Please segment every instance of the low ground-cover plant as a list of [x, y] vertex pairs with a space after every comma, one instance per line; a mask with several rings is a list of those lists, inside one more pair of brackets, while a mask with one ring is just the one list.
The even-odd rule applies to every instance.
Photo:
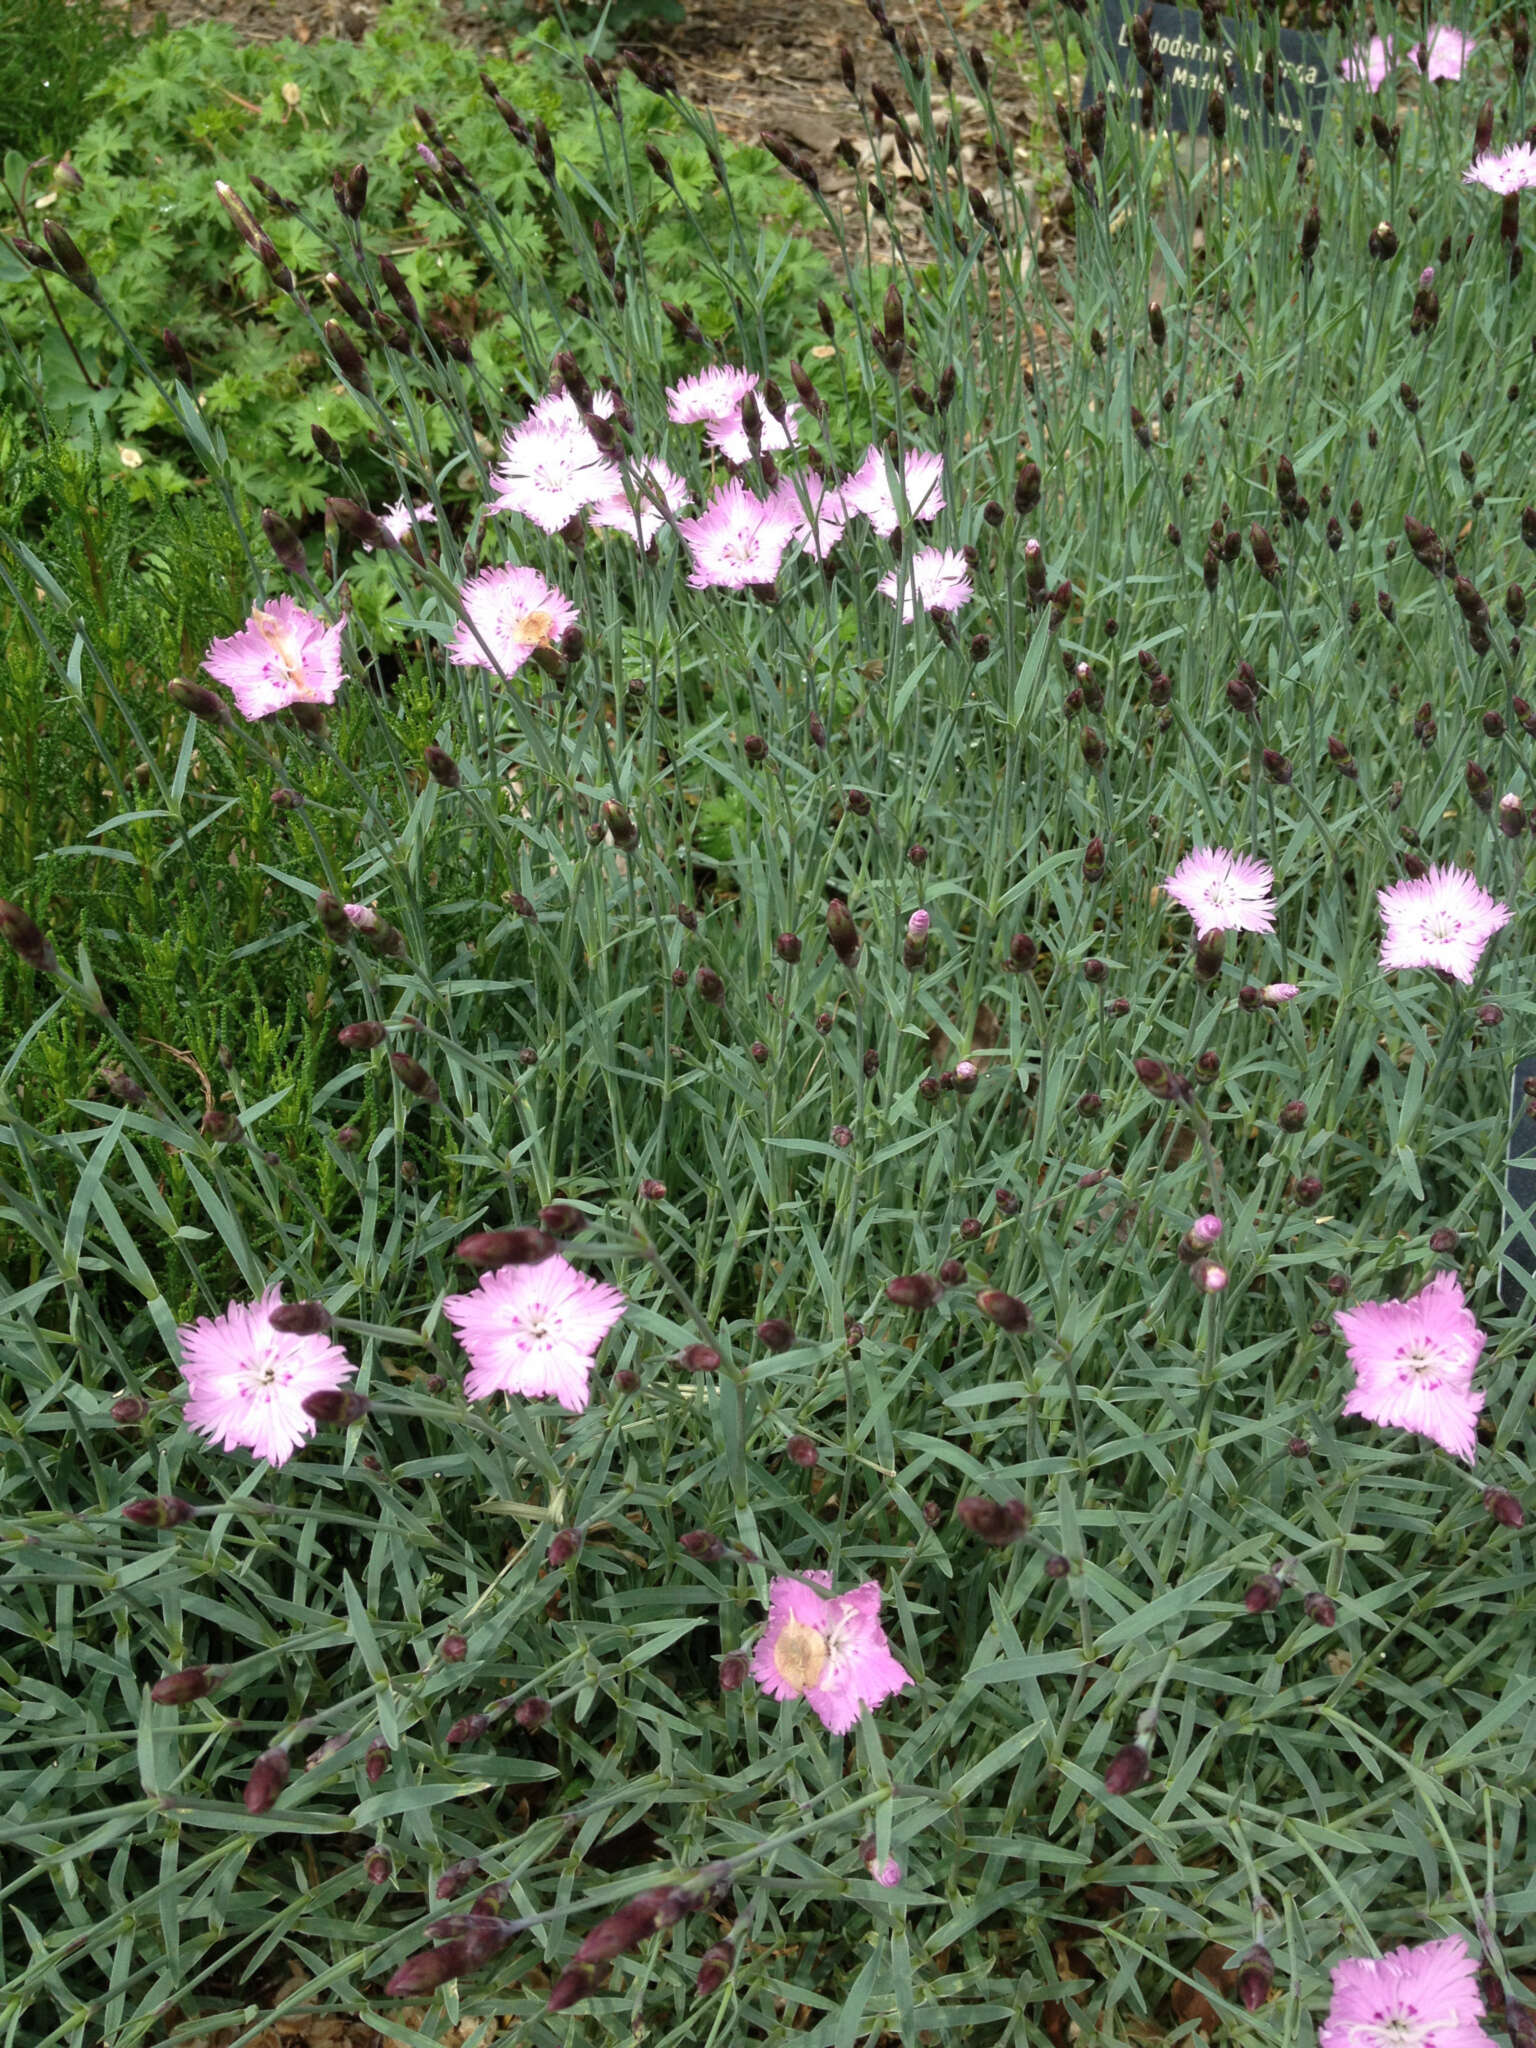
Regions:
[[49, 0], [6, 0], [0, 11], [0, 159], [15, 154], [22, 163], [61, 156], [76, 138], [82, 106], [105, 75], [126, 58], [135, 41], [127, 8], [110, 4], [110, 0], [73, 0], [69, 6], [56, 6]]
[[[929, 206], [887, 292], [804, 309], [826, 338], [787, 361], [764, 328], [774, 257], [721, 203], [696, 259], [733, 282], [723, 347], [608, 262], [557, 174], [561, 144], [511, 108], [502, 132], [541, 172], [591, 316], [564, 325], [478, 162], [432, 166], [515, 331], [559, 342], [531, 406], [434, 341], [432, 293], [392, 281], [345, 163], [323, 257], [355, 306], [326, 325], [251, 191], [225, 209], [343, 389], [385, 488], [336, 462], [321, 551], [269, 516], [196, 676], [139, 683], [34, 533], [5, 536], [8, 601], [106, 757], [140, 716], [144, 800], [83, 834], [163, 887], [210, 890], [264, 986], [304, 998], [278, 1033], [237, 1028], [203, 1094], [143, 1027], [132, 975], [103, 988], [89, 904], [43, 848], [1, 915], [18, 1043], [0, 1074], [9, 1390], [9, 1827], [21, 1849], [3, 1997], [18, 2035], [132, 2044], [233, 2020], [285, 1962], [308, 1981], [285, 1992], [427, 2043], [453, 2015], [509, 2015], [533, 2042], [647, 2029], [667, 2039], [1149, 2038], [1198, 2019], [1331, 2048], [1520, 2036], [1532, 1730], [1528, 1314], [1497, 1298], [1508, 1069], [1526, 1030], [1528, 401], [1532, 285], [1518, 259], [1522, 80], [1482, 35], [1443, 80], [1405, 69], [1341, 84], [1305, 156], [1257, 132], [1208, 160], [1157, 133], [1158, 92], [1061, 118], [1079, 240], [1066, 306], [1044, 293], [978, 55], [901, 53], [849, 119], [896, 126]], [[984, 169], [963, 185], [933, 115], [963, 88]], [[212, 461], [194, 372], [159, 401]], [[112, 284], [57, 233], [49, 258], [92, 305]], [[100, 1079], [67, 1101], [34, 1081], [87, 1050]], [[1232, 26], [1241, 60], [1262, 64], [1269, 25]]]
[[[72, 154], [81, 185], [63, 190], [49, 214], [94, 251], [117, 318], [142, 340], [162, 377], [180, 360], [158, 338], [165, 328], [194, 369], [207, 425], [225, 438], [225, 473], [254, 506], [270, 505], [289, 517], [319, 513], [329, 484], [311, 438], [318, 427], [359, 463], [364, 483], [379, 484], [359, 419], [311, 330], [207, 198], [211, 179], [264, 179], [296, 209], [271, 221], [273, 237], [308, 292], [324, 297], [325, 243], [307, 223], [334, 219], [331, 183], [336, 168], [366, 167], [369, 229], [412, 291], [426, 297], [491, 388], [536, 388], [585, 277], [535, 160], [506, 145], [506, 130], [478, 83], [476, 53], [449, 38], [432, 0], [394, 0], [363, 40], [243, 44], [219, 22], [150, 37], [97, 88]], [[775, 352], [791, 345], [796, 308], [823, 288], [826, 266], [794, 228], [807, 215], [802, 195], [779, 180], [765, 151], [738, 149], [690, 126], [678, 133], [664, 102], [619, 79], [625, 122], [614, 124], [583, 75], [577, 50], [534, 37], [482, 67], [527, 119], [559, 131], [567, 223], [604, 228], [619, 276], [644, 267], [660, 296], [689, 303], [703, 328], [716, 338], [732, 329], [729, 277], [698, 264], [690, 208], [713, 239], [731, 227], [707, 163], [711, 147], [729, 164], [737, 229], [754, 243], [764, 236], [763, 340]], [[18, 294], [12, 268], [0, 282], [12, 342], [0, 389], [14, 406], [40, 401], [68, 427], [98, 428], [119, 446], [139, 485], [163, 493], [187, 484], [186, 443], [147, 375], [126, 357], [117, 325], [80, 300], [65, 309], [68, 341], [34, 288]], [[500, 254], [543, 282], [512, 323], [503, 316], [488, 258], [419, 155], [428, 142], [415, 109], [452, 107], [437, 143], [478, 168], [504, 225]], [[645, 146], [668, 148], [677, 190], [660, 185], [645, 165]], [[432, 419], [427, 432], [439, 461], [453, 448], [447, 420]], [[22, 208], [23, 234], [37, 240], [43, 217]]]

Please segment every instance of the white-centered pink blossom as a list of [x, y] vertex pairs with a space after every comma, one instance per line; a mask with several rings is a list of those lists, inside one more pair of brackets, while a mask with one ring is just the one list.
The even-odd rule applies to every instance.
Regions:
[[603, 1338], [625, 1313], [627, 1299], [618, 1289], [580, 1272], [557, 1253], [535, 1264], [503, 1266], [483, 1274], [474, 1291], [446, 1298], [443, 1308], [472, 1364], [464, 1382], [468, 1398], [479, 1401], [499, 1392], [531, 1398], [552, 1397], [568, 1412], [580, 1412], [588, 1406], [590, 1373]]
[[274, 1286], [248, 1305], [234, 1302], [217, 1318], [201, 1318], [177, 1331], [188, 1394], [183, 1418], [190, 1429], [228, 1451], [243, 1447], [268, 1464], [280, 1466], [314, 1433], [316, 1425], [302, 1404], [312, 1394], [341, 1390], [355, 1371], [345, 1353], [324, 1333], [290, 1333], [273, 1328], [269, 1316], [282, 1300], [281, 1290]]
[[1490, 939], [1511, 920], [1511, 911], [1485, 891], [1470, 873], [1458, 867], [1435, 864], [1423, 878], [1407, 879], [1377, 891], [1384, 931], [1379, 961], [1383, 971], [1417, 968], [1437, 969], [1467, 986], [1472, 984], [1480, 958]]
[[202, 666], [214, 680], [229, 689], [243, 718], [255, 721], [298, 704], [326, 705], [335, 701], [344, 679], [340, 641], [347, 622], [344, 615], [333, 624], [302, 607], [285, 593], [254, 609], [242, 630], [212, 642]]
[[450, 647], [450, 659], [455, 665], [493, 668], [511, 676], [541, 647], [553, 647], [578, 618], [578, 611], [561, 592], [530, 567], [508, 565], [482, 571], [461, 589], [460, 598], [466, 617], [457, 624]]

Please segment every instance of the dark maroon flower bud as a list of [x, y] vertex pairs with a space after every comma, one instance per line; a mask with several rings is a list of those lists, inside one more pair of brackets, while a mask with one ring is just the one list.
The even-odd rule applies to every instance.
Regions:
[[1255, 1944], [1236, 1962], [1236, 1986], [1240, 2001], [1248, 2012], [1256, 2014], [1265, 2003], [1276, 1972], [1269, 1950], [1260, 1944]]
[[1303, 1607], [1308, 1619], [1324, 1629], [1331, 1629], [1336, 1625], [1337, 1613], [1335, 1603], [1323, 1592], [1313, 1590], [1303, 1597]]
[[627, 1368], [619, 1368], [611, 1375], [613, 1387], [620, 1393], [632, 1393], [640, 1387], [639, 1375]]
[[1084, 961], [1082, 970], [1086, 980], [1095, 985], [1100, 984], [1106, 979], [1108, 970], [1105, 961], [1096, 957], [1091, 957]]
[[557, 1532], [550, 1542], [548, 1549], [548, 1562], [551, 1569], [562, 1569], [578, 1556], [583, 1545], [584, 1531], [574, 1527], [568, 1527]]
[[58, 962], [51, 946], [36, 923], [16, 905], [0, 898], [0, 935], [24, 963], [40, 972], [57, 972]]
[[794, 1345], [795, 1335], [791, 1324], [783, 1318], [768, 1318], [758, 1324], [756, 1333], [759, 1342], [768, 1352], [779, 1353], [787, 1351]]
[[521, 1226], [505, 1230], [476, 1233], [467, 1237], [456, 1246], [454, 1255], [457, 1260], [481, 1270], [493, 1270], [506, 1265], [537, 1264], [551, 1256], [555, 1249], [554, 1241], [545, 1230]]
[[846, 905], [840, 898], [832, 898], [827, 905], [826, 920], [828, 939], [835, 954], [844, 965], [851, 966], [858, 956], [860, 945], [858, 934]]
[[518, 1726], [529, 1732], [537, 1732], [547, 1724], [552, 1714], [552, 1706], [548, 1700], [539, 1696], [531, 1696], [516, 1705], [513, 1717]]
[[268, 1319], [271, 1327], [288, 1334], [303, 1335], [325, 1334], [330, 1330], [332, 1321], [329, 1310], [319, 1301], [302, 1301], [289, 1304], [280, 1304], [273, 1308]]
[[1308, 1107], [1304, 1101], [1294, 1100], [1285, 1104], [1278, 1113], [1277, 1121], [1281, 1129], [1289, 1133], [1298, 1132], [1304, 1128], [1308, 1117]]
[[1503, 2024], [1511, 2043], [1511, 2048], [1536, 2048], [1536, 2015], [1524, 2005], [1506, 1996], [1504, 2003]]
[[365, 1877], [369, 1883], [378, 1886], [388, 1882], [392, 1874], [392, 1860], [388, 1852], [383, 1850], [374, 1850], [367, 1855], [364, 1864]]
[[1262, 525], [1256, 522], [1250, 526], [1249, 541], [1256, 565], [1266, 581], [1276, 581], [1280, 573], [1280, 565], [1271, 537]]
[[150, 1412], [149, 1403], [140, 1396], [122, 1396], [113, 1402], [109, 1412], [112, 1420], [121, 1427], [127, 1428], [142, 1422]]
[[440, 1101], [440, 1090], [436, 1082], [421, 1064], [405, 1053], [397, 1052], [389, 1054], [389, 1062], [401, 1084], [409, 1092], [430, 1104]]
[[1048, 1578], [1059, 1581], [1066, 1578], [1070, 1573], [1070, 1562], [1065, 1556], [1054, 1554], [1045, 1558], [1044, 1569]]
[[679, 1540], [680, 1545], [687, 1554], [702, 1562], [709, 1563], [717, 1562], [727, 1554], [727, 1545], [718, 1535], [711, 1531], [700, 1529], [686, 1531]]
[[794, 1464], [803, 1469], [812, 1469], [817, 1466], [819, 1458], [817, 1446], [809, 1437], [802, 1435], [793, 1435], [786, 1444], [786, 1454]]
[[388, 1768], [392, 1752], [382, 1738], [375, 1738], [370, 1744], [365, 1757], [364, 1768], [368, 1784], [377, 1784]]
[[434, 744], [429, 744], [424, 751], [424, 760], [427, 771], [433, 782], [446, 789], [453, 790], [461, 786], [462, 777], [457, 764], [447, 752]]
[[1516, 1496], [1506, 1490], [1490, 1486], [1483, 1493], [1483, 1503], [1486, 1510], [1499, 1525], [1518, 1530], [1524, 1526], [1525, 1516], [1523, 1505]]
[[749, 1666], [748, 1659], [738, 1653], [730, 1653], [722, 1659], [719, 1668], [719, 1684], [722, 1692], [733, 1692], [740, 1689], [748, 1673]]
[[697, 1997], [709, 1997], [719, 1989], [731, 1972], [735, 1957], [734, 1943], [726, 1939], [707, 1950], [701, 1960], [695, 1987]]
[[1398, 251], [1399, 239], [1391, 223], [1382, 220], [1371, 232], [1368, 238], [1368, 251], [1372, 257], [1382, 261], [1389, 261]]
[[1105, 851], [1102, 839], [1095, 834], [1090, 840], [1084, 852], [1082, 870], [1083, 880], [1093, 883], [1101, 879], [1105, 870]]
[[616, 848], [627, 851], [638, 845], [640, 836], [639, 829], [624, 806], [613, 800], [606, 800], [601, 807], [601, 817]]
[[968, 1217], [962, 1220], [960, 1227], [960, 1237], [967, 1242], [976, 1242], [982, 1234], [983, 1227], [979, 1218], [973, 1217]]
[[1112, 1759], [1105, 1773], [1104, 1782], [1105, 1793], [1110, 1796], [1124, 1796], [1137, 1790], [1146, 1783], [1150, 1775], [1150, 1758], [1146, 1749], [1139, 1743], [1130, 1743], [1121, 1748]]
[[995, 1547], [1004, 1547], [1020, 1540], [1029, 1527], [1031, 1518], [1028, 1508], [1022, 1501], [1016, 1500], [1001, 1504], [982, 1497], [964, 1497], [955, 1504], [955, 1515], [964, 1527], [983, 1541]]
[[487, 1714], [477, 1711], [459, 1718], [448, 1729], [445, 1738], [446, 1746], [459, 1747], [476, 1740], [487, 1731], [489, 1724]]
[[136, 1526], [156, 1529], [177, 1527], [194, 1517], [196, 1510], [190, 1502], [172, 1495], [144, 1497], [128, 1502], [122, 1509], [123, 1518]]
[[802, 942], [796, 934], [786, 932], [779, 935], [776, 941], [776, 951], [780, 960], [787, 964], [797, 964], [802, 954]]
[[483, 1866], [477, 1858], [467, 1858], [445, 1868], [437, 1880], [434, 1889], [434, 1899], [444, 1902], [454, 1900], [467, 1882], [483, 1874]]
[[1249, 1613], [1256, 1614], [1272, 1611], [1279, 1606], [1284, 1590], [1281, 1581], [1273, 1574], [1263, 1574], [1248, 1587], [1244, 1597], [1244, 1603]]
[[261, 1754], [253, 1767], [244, 1789], [243, 1800], [247, 1811], [253, 1815], [263, 1814], [272, 1807], [288, 1780], [290, 1767], [286, 1750], [274, 1746]]
[[384, 1043], [387, 1033], [383, 1024], [373, 1020], [361, 1020], [339, 1028], [336, 1035], [338, 1043], [348, 1050], [371, 1050]]
[[989, 1288], [981, 1290], [975, 1299], [980, 1312], [1000, 1328], [1011, 1333], [1027, 1333], [1032, 1326], [1032, 1313], [1024, 1302], [1003, 1291]]
[[1323, 1194], [1323, 1185], [1320, 1179], [1311, 1175], [1302, 1177], [1295, 1182], [1292, 1195], [1299, 1206], [1308, 1207], [1314, 1206]]
[[1266, 774], [1279, 786], [1287, 786], [1292, 782], [1293, 770], [1291, 761], [1278, 751], [1265, 747], [1261, 754], [1262, 765]]
[[918, 1273], [894, 1277], [886, 1283], [885, 1291], [887, 1299], [894, 1305], [919, 1311], [929, 1309], [939, 1300], [942, 1290], [939, 1280], [928, 1274]]
[[368, 1398], [349, 1389], [320, 1390], [305, 1397], [301, 1404], [305, 1413], [317, 1422], [328, 1425], [349, 1426], [366, 1416], [373, 1405]]
[[1480, 1006], [1477, 1012], [1478, 1021], [1488, 1028], [1493, 1028], [1503, 1022], [1503, 1011], [1498, 1005], [1489, 1003]]
[[1165, 1064], [1151, 1057], [1143, 1056], [1134, 1061], [1134, 1070], [1142, 1084], [1155, 1099], [1162, 1101], [1171, 1101], [1180, 1097], [1183, 1085]]
[[150, 1688], [150, 1697], [155, 1703], [177, 1705], [191, 1703], [208, 1695], [219, 1681], [211, 1666], [196, 1665], [165, 1675]]
[[640, 1184], [639, 1193], [640, 1199], [647, 1202], [658, 1202], [666, 1199], [667, 1193], [666, 1184], [657, 1179], [646, 1179]]
[[964, 1263], [957, 1259], [951, 1258], [943, 1261], [940, 1266], [938, 1276], [943, 1285], [950, 1287], [962, 1284], [967, 1277]]
[[541, 1229], [552, 1237], [567, 1237], [583, 1227], [587, 1219], [583, 1212], [573, 1204], [562, 1200], [557, 1200], [539, 1210], [539, 1222]]
[[1459, 1241], [1458, 1234], [1453, 1228], [1441, 1227], [1431, 1233], [1429, 1240], [1429, 1249], [1438, 1254], [1446, 1254], [1455, 1250]]
[[725, 990], [723, 980], [715, 970], [706, 965], [701, 965], [696, 971], [694, 979], [697, 990], [701, 998], [712, 1005], [723, 1006]]
[[464, 1661], [468, 1649], [467, 1640], [461, 1633], [451, 1632], [442, 1638], [439, 1647], [439, 1654], [443, 1661], [449, 1663], [458, 1663]]

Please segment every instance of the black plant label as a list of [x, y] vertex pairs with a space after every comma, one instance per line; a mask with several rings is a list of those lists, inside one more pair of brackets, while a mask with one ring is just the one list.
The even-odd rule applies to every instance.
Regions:
[[1536, 1121], [1526, 1113], [1536, 1098], [1526, 1093], [1528, 1085], [1536, 1087], [1536, 1054], [1521, 1060], [1514, 1070], [1512, 1085], [1511, 1124], [1504, 1193], [1505, 1245], [1501, 1260], [1500, 1295], [1506, 1309], [1513, 1314], [1527, 1301], [1536, 1282]]
[[[1329, 90], [1327, 43], [1323, 37], [1268, 25], [1242, 52], [1225, 40], [1213, 42], [1206, 36], [1199, 11], [1153, 2], [1150, 23], [1150, 50], [1163, 67], [1156, 99], [1156, 125], [1181, 133], [1208, 134], [1211, 93], [1219, 88], [1226, 104], [1227, 136], [1237, 145], [1251, 127], [1261, 126], [1266, 140], [1288, 144], [1317, 139]], [[1118, 92], [1138, 94], [1147, 74], [1137, 65], [1130, 28], [1137, 11], [1127, 0], [1104, 0], [1101, 33], [1118, 72]], [[1231, 18], [1223, 16], [1224, 31], [1231, 26]], [[1084, 103], [1094, 94], [1090, 83]]]

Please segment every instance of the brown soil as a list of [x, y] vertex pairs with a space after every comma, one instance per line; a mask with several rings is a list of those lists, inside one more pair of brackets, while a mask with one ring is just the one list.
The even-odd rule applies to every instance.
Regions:
[[[812, 157], [829, 199], [845, 206], [872, 165], [859, 111], [840, 78], [839, 46], [852, 53], [867, 115], [870, 83], [878, 80], [900, 98], [897, 65], [863, 0], [687, 0], [687, 21], [635, 29], [634, 42], [670, 63], [686, 96], [709, 109], [724, 136], [737, 143], [756, 143], [766, 130], [785, 135]], [[128, 0], [136, 27], [147, 27], [158, 13], [173, 27], [209, 19], [225, 21], [251, 42], [363, 36], [379, 13], [380, 0], [146, 0]], [[1017, 157], [1027, 164], [1029, 139], [1040, 136], [1039, 109], [1029, 105], [1015, 76], [993, 74], [992, 93]], [[951, 49], [954, 41], [934, 0], [889, 0], [889, 20], [903, 38], [914, 32], [923, 48]], [[1017, 23], [1006, 0], [963, 0], [957, 10], [964, 42], [991, 53], [1001, 32]], [[494, 56], [505, 52], [509, 19], [447, 1], [444, 20], [450, 31]], [[957, 77], [964, 147], [960, 167], [968, 182], [990, 183], [976, 157], [977, 144], [985, 148], [985, 123]], [[905, 177], [888, 129], [883, 144], [888, 183]], [[855, 143], [861, 162], [852, 172], [833, 153], [843, 136]]]

